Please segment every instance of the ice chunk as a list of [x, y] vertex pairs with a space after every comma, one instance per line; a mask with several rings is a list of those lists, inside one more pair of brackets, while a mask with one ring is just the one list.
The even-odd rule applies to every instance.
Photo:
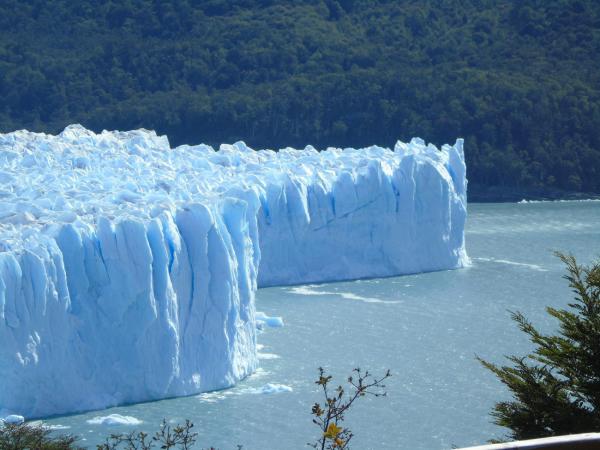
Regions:
[[125, 416], [118, 414], [113, 414], [106, 416], [97, 416], [85, 421], [89, 424], [94, 425], [105, 425], [112, 426], [119, 425], [134, 426], [139, 425], [143, 422], [135, 417], [129, 416]]
[[[462, 140], [439, 150], [417, 138], [392, 150], [379, 147], [317, 150], [313, 148], [254, 151], [241, 142], [222, 146], [218, 152], [205, 145], [170, 148], [167, 138], [146, 130], [95, 133], [75, 124], [56, 136], [19, 131], [0, 136], [0, 411], [17, 412], [33, 418], [204, 392], [231, 386], [257, 369], [257, 326], [282, 326], [282, 319], [255, 312], [254, 291], [261, 286], [292, 285], [395, 275], [462, 267], [468, 263], [464, 242], [467, 188]], [[377, 300], [345, 294], [345, 299], [372, 302]]]
[[279, 359], [280, 357], [279, 355], [271, 353], [259, 352], [257, 354], [259, 360], [266, 360]]
[[19, 415], [16, 415], [12, 414], [14, 415], [9, 415], [4, 418], [3, 422], [7, 424], [11, 424], [18, 425], [24, 423], [25, 420], [23, 416]]
[[282, 318], [280, 317], [269, 316], [262, 312], [257, 311], [255, 317], [258, 328], [268, 327], [275, 328], [283, 327], [284, 323]]
[[63, 430], [67, 430], [71, 428], [71, 426], [63, 425], [59, 424], [55, 424], [49, 425], [44, 424], [43, 427], [49, 430], [56, 431]]
[[273, 383], [269, 383], [259, 388], [249, 388], [245, 390], [245, 392], [255, 394], [272, 394], [279, 393], [292, 392], [293, 390], [291, 387], [283, 384]]

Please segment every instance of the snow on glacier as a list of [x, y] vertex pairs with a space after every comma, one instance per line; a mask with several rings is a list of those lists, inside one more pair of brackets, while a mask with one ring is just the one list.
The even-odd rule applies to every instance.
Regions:
[[202, 392], [227, 387], [253, 372], [258, 365], [256, 325], [269, 317], [255, 312], [254, 293], [259, 286], [289, 285], [404, 274], [461, 267], [468, 263], [464, 242], [466, 211], [466, 181], [462, 139], [438, 149], [416, 138], [407, 144], [399, 142], [393, 150], [376, 147], [357, 149], [254, 151], [241, 142], [214, 150], [206, 145], [170, 147], [167, 138], [146, 130], [94, 133], [80, 126], [70, 126], [57, 136], [20, 131], [0, 135], [0, 416], [16, 413], [32, 418]]

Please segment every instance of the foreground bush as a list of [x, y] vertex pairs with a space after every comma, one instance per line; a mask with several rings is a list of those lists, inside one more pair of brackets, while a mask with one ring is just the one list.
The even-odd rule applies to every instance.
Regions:
[[514, 398], [510, 401], [496, 403], [492, 414], [495, 418], [495, 423], [510, 429], [512, 439], [524, 439], [596, 431], [600, 431], [600, 262], [589, 266], [580, 266], [572, 255], [557, 254], [567, 267], [566, 278], [575, 295], [575, 302], [568, 305], [569, 309], [556, 309], [548, 307], [547, 312], [559, 321], [559, 332], [555, 335], [543, 335], [520, 313], [513, 313], [512, 318], [535, 345], [533, 353], [524, 357], [508, 356], [511, 365], [499, 366], [480, 359], [483, 365], [497, 375], [501, 382], [509, 388]]
[[[188, 450], [192, 448], [197, 440], [197, 434], [191, 430], [195, 426], [187, 419], [185, 424], [172, 427], [163, 419], [159, 431], [152, 436], [143, 432], [132, 432], [128, 434], [114, 434], [107, 438], [105, 443], [97, 446], [97, 450], [116, 450], [120, 449], [131, 450], [170, 449]], [[214, 450], [211, 446], [210, 450]]]
[[315, 403], [312, 408], [313, 423], [320, 428], [321, 434], [318, 440], [314, 443], [309, 445], [317, 449], [325, 450], [336, 449], [349, 449], [350, 442], [354, 435], [347, 427], [342, 427], [346, 412], [352, 407], [358, 398], [369, 396], [379, 397], [387, 395], [383, 382], [391, 376], [389, 369], [382, 377], [375, 377], [368, 371], [363, 371], [359, 368], [354, 369], [353, 375], [346, 379], [351, 388], [348, 392], [340, 385], [332, 389], [330, 385], [333, 377], [326, 374], [323, 368], [319, 368], [319, 377], [315, 383], [321, 387], [324, 398], [323, 404]]
[[76, 445], [77, 438], [70, 435], [63, 435], [55, 437], [51, 436], [51, 430], [41, 425], [32, 425], [24, 423], [20, 424], [10, 424], [0, 425], [0, 450], [7, 450], [83, 450], [83, 448]]
[[[159, 430], [152, 436], [143, 432], [132, 432], [128, 434], [114, 434], [107, 438], [103, 444], [96, 446], [97, 450], [144, 450], [159, 449], [188, 450], [192, 448], [197, 440], [197, 433], [191, 431], [194, 425], [188, 420], [182, 425], [176, 425], [172, 427], [164, 419]], [[16, 425], [10, 424], [0, 425], [0, 450], [83, 450], [84, 448], [77, 445], [78, 437], [69, 435], [52, 436], [52, 430], [41, 424], [30, 424], [24, 423]], [[212, 446], [209, 450], [215, 450]]]

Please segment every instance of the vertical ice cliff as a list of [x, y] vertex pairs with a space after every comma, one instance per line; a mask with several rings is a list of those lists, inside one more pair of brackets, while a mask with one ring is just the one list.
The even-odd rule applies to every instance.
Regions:
[[242, 143], [221, 146], [218, 152], [205, 145], [170, 148], [167, 139], [145, 130], [95, 134], [79, 126], [70, 126], [57, 137], [20, 131], [0, 136], [0, 414], [19, 413], [31, 418], [188, 394], [230, 386], [253, 371], [257, 366], [254, 294], [256, 287], [392, 275], [462, 267], [467, 261], [463, 239], [466, 214], [466, 183], [462, 141], [439, 150], [415, 138], [410, 144], [398, 143], [394, 150], [372, 147], [364, 149], [253, 151]]
[[444, 146], [441, 151], [432, 146], [427, 148], [421, 140], [415, 139], [409, 144], [398, 143], [394, 151], [376, 147], [364, 149], [330, 149], [324, 152], [288, 150], [280, 151], [275, 161], [287, 169], [278, 175], [278, 180], [265, 188], [261, 196], [262, 205], [258, 217], [261, 257], [258, 279], [259, 286], [267, 286], [388, 276], [461, 267], [467, 260], [464, 244], [464, 224], [466, 216], [466, 192], [465, 169], [461, 139], [453, 147]]

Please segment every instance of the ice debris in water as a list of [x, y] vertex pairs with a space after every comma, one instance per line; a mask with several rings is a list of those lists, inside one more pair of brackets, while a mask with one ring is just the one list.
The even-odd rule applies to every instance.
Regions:
[[438, 149], [417, 138], [407, 144], [398, 142], [393, 150], [378, 147], [317, 150], [313, 148], [254, 151], [241, 142], [214, 149], [205, 145], [170, 147], [167, 138], [146, 130], [95, 133], [75, 124], [56, 136], [20, 131], [0, 135], [0, 381], [0, 414], [18, 413], [34, 418], [227, 388], [257, 369], [256, 324], [265, 318], [255, 313], [254, 292], [259, 286], [292, 285], [413, 273], [462, 267], [468, 262], [464, 244], [466, 209], [466, 181], [462, 139]]
[[256, 322], [257, 324], [257, 328], [262, 329], [265, 327], [275, 328], [279, 328], [284, 326], [282, 317], [268, 316], [263, 312], [257, 311], [255, 315]]
[[4, 419], [0, 419], [0, 422], [6, 424], [18, 425], [24, 423], [25, 419], [24, 417], [20, 415], [19, 415], [14, 414], [6, 416]]
[[94, 425], [105, 425], [112, 426], [121, 425], [132, 426], [141, 425], [142, 421], [134, 417], [130, 416], [126, 416], [118, 414], [113, 414], [106, 416], [97, 416], [85, 421], [89, 424]]
[[262, 387], [256, 388], [249, 388], [245, 390], [246, 393], [255, 394], [272, 394], [279, 393], [292, 392], [293, 391], [292, 387], [283, 384], [273, 383], [268, 383]]

